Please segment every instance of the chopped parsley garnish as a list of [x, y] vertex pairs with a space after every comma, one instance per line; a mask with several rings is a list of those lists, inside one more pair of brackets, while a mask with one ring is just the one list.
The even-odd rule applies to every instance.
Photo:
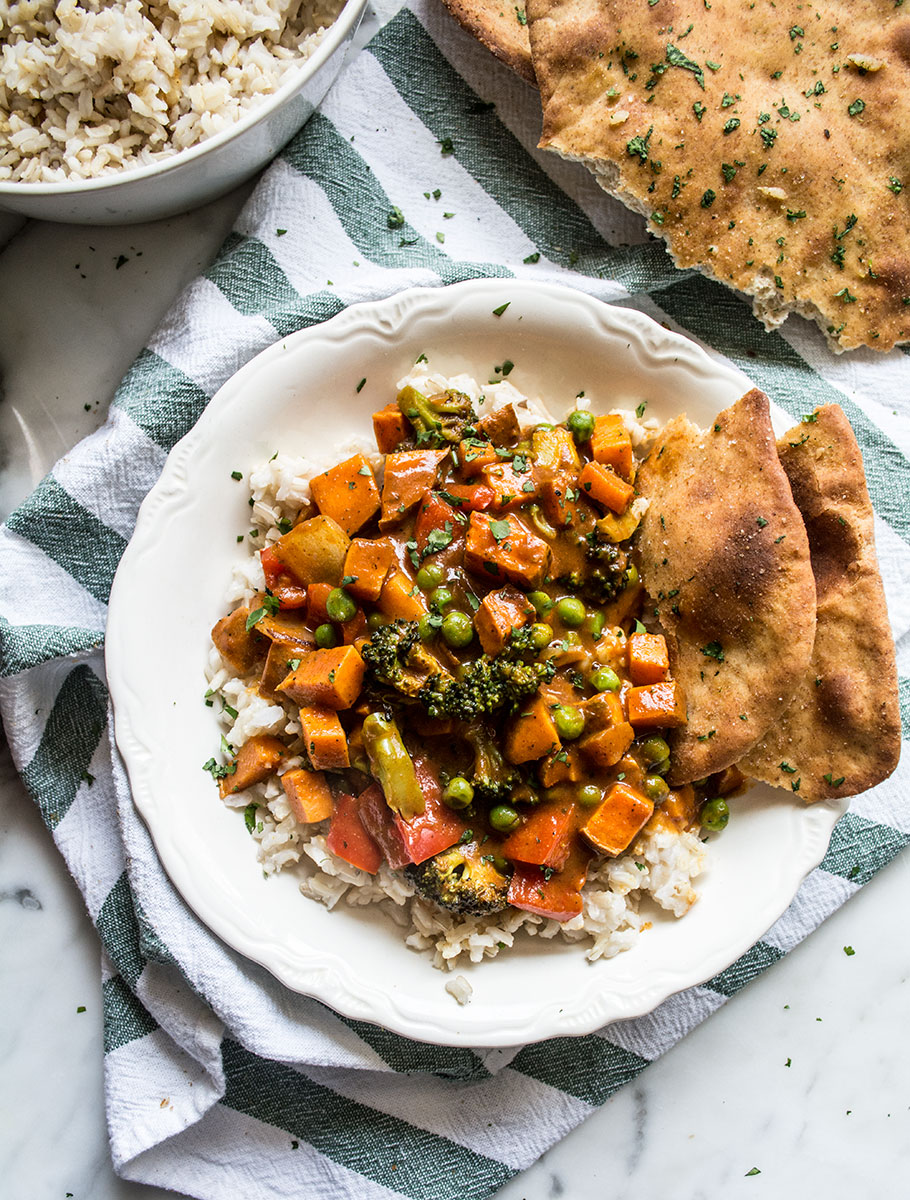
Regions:
[[244, 810], [244, 821], [247, 831], [251, 834], [253, 833], [256, 825], [256, 811], [258, 807], [256, 803], [250, 803]]
[[358, 383], [355, 390], [358, 394], [366, 384], [366, 377], [363, 377]]
[[534, 264], [539, 262], [541, 256], [539, 252], [533, 252], [524, 258], [523, 261], [526, 264]]
[[700, 202], [702, 208], [707, 208], [711, 206], [716, 198], [716, 194], [714, 190], [709, 188], [704, 193]]
[[852, 117], [856, 117], [862, 114], [865, 108], [865, 102], [861, 99], [858, 98], [849, 105], [847, 110], [849, 115]]
[[731, 133], [741, 126], [741, 122], [739, 118], [733, 117], [726, 121], [723, 127], [723, 132], [726, 136]]
[[764, 528], [768, 524], [767, 520], [761, 517], [756, 518], [756, 523], [760, 528]]
[[847, 945], [843, 947], [843, 949], [846, 956], [851, 957], [855, 955], [855, 950], [851, 945]]
[[[666, 61], [671, 66], [692, 71], [701, 89], [705, 90], [704, 74], [702, 68], [695, 62], [687, 57], [678, 47], [669, 42], [666, 49]], [[718, 68], [712, 66], [712, 70]]]
[[202, 769], [209, 772], [214, 780], [219, 781], [236, 772], [236, 763], [232, 762], [227, 764], [218, 764], [213, 756], [203, 765]]
[[702, 647], [702, 653], [707, 657], [712, 658], [721, 663], [725, 661], [724, 651], [721, 645], [718, 641], [713, 641]]
[[405, 218], [401, 208], [394, 205], [387, 215], [387, 224], [389, 229], [400, 229], [405, 223]]
[[635, 412], [636, 418], [641, 419], [646, 411], [647, 401], [642, 401], [636, 408]]
[[791, 774], [796, 774], [796, 768], [792, 767], [789, 763], [784, 761], [779, 764], [781, 770], [786, 773]]
[[826, 783], [830, 786], [835, 787], [839, 787], [846, 781], [844, 776], [834, 779], [831, 772], [827, 772], [823, 777]]
[[235, 470], [231, 472], [231, 478], [236, 481], [240, 481], [243, 477], [240, 471]]
[[249, 614], [246, 621], [245, 626], [247, 633], [265, 617], [274, 615], [280, 609], [280, 600], [277, 596], [265, 595], [261, 606]]
[[504, 519], [502, 520], [490, 519], [489, 524], [491, 533], [497, 543], [502, 541], [509, 536], [511, 529], [509, 521]]
[[432, 529], [427, 538], [425, 546], [422, 553], [424, 557], [431, 554], [437, 553], [451, 544], [453, 537], [453, 529], [451, 521], [445, 521], [445, 528], [440, 528]]
[[786, 219], [789, 221], [795, 221], [801, 219], [806, 218], [807, 214], [805, 210], [798, 210], [796, 211], [788, 209], [786, 215]]
[[638, 157], [641, 165], [644, 165], [648, 160], [650, 139], [653, 131], [653, 124], [644, 136], [640, 135], [634, 136], [627, 144], [627, 153], [629, 157]]
[[[446, 136], [439, 140], [442, 156], [448, 156], [454, 154], [455, 149], [453, 140], [450, 136]], [[435, 190], [434, 192], [434, 198], [438, 198]]]
[[511, 302], [505, 302], [493, 310], [493, 315], [500, 317], [506, 310], [509, 306]]

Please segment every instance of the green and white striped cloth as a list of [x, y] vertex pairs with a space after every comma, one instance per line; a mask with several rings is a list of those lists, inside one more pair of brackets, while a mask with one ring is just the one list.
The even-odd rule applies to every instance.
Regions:
[[[106, 1092], [114, 1162], [121, 1175], [209, 1198], [291, 1196], [468, 1200], [493, 1193], [772, 962], [787, 953], [910, 841], [909, 756], [892, 780], [859, 798], [837, 826], [829, 852], [780, 921], [740, 960], [709, 982], [670, 999], [646, 1018], [614, 1024], [591, 1036], [481, 1053], [423, 1045], [333, 1013], [318, 1002], [292, 994], [210, 935], [181, 902], [159, 866], [113, 745], [102, 649], [110, 583], [143, 499], [175, 442], [190, 429], [217, 388], [248, 359], [284, 334], [326, 319], [352, 302], [484, 275], [554, 280], [646, 312], [745, 370], [792, 417], [833, 400], [846, 410], [861, 444], [876, 512], [878, 544], [899, 651], [904, 729], [910, 719], [910, 360], [902, 352], [832, 357], [816, 332], [800, 322], [768, 335], [740, 298], [699, 276], [676, 271], [660, 245], [647, 239], [640, 222], [607, 199], [584, 170], [536, 152], [538, 97], [452, 24], [437, 0], [399, 10], [345, 71], [322, 109], [265, 174], [212, 268], [189, 287], [122, 383], [105, 426], [65, 457], [0, 531], [0, 709], [15, 761], [82, 892], [103, 944]], [[405, 215], [402, 227], [389, 229], [393, 206]]]

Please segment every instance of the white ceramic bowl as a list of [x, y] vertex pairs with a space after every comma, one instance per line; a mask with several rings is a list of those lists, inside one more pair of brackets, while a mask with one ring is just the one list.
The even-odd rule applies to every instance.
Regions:
[[53, 183], [28, 183], [0, 181], [0, 209], [48, 221], [95, 225], [133, 224], [172, 216], [211, 201], [243, 183], [264, 167], [307, 121], [322, 100], [340, 70], [347, 49], [365, 9], [367, 0], [348, 0], [335, 22], [328, 30], [313, 54], [295, 71], [291, 71], [280, 89], [266, 98], [234, 124], [202, 142], [152, 164], [93, 179]]
[[[608, 305], [565, 287], [484, 279], [437, 289], [414, 289], [382, 301], [352, 306], [331, 320], [283, 339], [244, 367], [214, 397], [196, 426], [172, 451], [157, 485], [146, 499], [111, 592], [106, 654], [117, 742], [128, 769], [135, 803], [150, 828], [160, 859], [176, 887], [202, 920], [229, 945], [267, 968], [291, 989], [316, 997], [348, 1016], [369, 1020], [416, 1039], [454, 1045], [510, 1045], [563, 1034], [585, 1034], [614, 1019], [642, 1015], [672, 993], [716, 975], [753, 944], [783, 912], [807, 872], [820, 862], [843, 804], [805, 806], [789, 793], [758, 786], [736, 801], [728, 830], [711, 840], [708, 871], [698, 880], [699, 902], [679, 921], [660, 912], [632, 949], [611, 959], [587, 963], [583, 946], [525, 937], [492, 961], [461, 969], [475, 990], [470, 1004], [460, 1009], [444, 989], [446, 976], [405, 946], [402, 930], [371, 909], [349, 907], [343, 900], [333, 912], [301, 895], [291, 872], [264, 879], [240, 813], [225, 808], [202, 765], [219, 746], [216, 718], [202, 702], [211, 627], [222, 614], [232, 566], [250, 552], [235, 537], [249, 522], [246, 490], [230, 477], [266, 461], [278, 450], [329, 463], [353, 434], [371, 435], [370, 414], [394, 398], [396, 384], [422, 352], [443, 375], [466, 371], [483, 382], [507, 358], [514, 363], [509, 382], [562, 414], [583, 388], [597, 410], [648, 402], [648, 413], [664, 421], [683, 410], [703, 426], [750, 386], [743, 375], [636, 311]], [[778, 429], [790, 426], [786, 413], [776, 412]]]

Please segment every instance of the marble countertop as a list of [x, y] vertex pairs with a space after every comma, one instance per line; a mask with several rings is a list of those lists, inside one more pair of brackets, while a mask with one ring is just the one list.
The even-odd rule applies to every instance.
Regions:
[[[876, 1192], [887, 1197], [910, 1194], [910, 1042], [905, 1033], [910, 1003], [910, 966], [905, 917], [910, 889], [910, 855], [903, 854], [807, 940], [590, 1117], [585, 1124], [499, 1193], [500, 1200], [535, 1200], [563, 1196], [578, 1200], [668, 1197], [672, 1200], [734, 1200], [741, 1196], [801, 1200], [808, 1190], [835, 1200]], [[175, 1193], [116, 1179], [110, 1164], [103, 1111], [99, 944], [71, 878], [12, 767], [7, 749], [0, 748], [0, 1092], [3, 1195], [18, 1200], [161, 1200]], [[179, 290], [212, 257], [245, 196], [244, 189], [194, 214], [146, 226], [102, 229], [23, 223], [0, 213], [0, 303], [0, 519], [22, 498], [61, 454], [102, 422], [115, 385]]]

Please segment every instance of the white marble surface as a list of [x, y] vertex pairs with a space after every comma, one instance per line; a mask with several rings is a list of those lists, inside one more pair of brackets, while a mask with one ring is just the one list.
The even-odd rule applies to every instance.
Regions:
[[[910, 1050], [905, 1024], [910, 1001], [910, 951], [906, 934], [910, 857], [904, 854], [804, 944], [731, 1002], [499, 1194], [502, 1200], [535, 1200], [563, 1196], [576, 1200], [695, 1200], [761, 1196], [800, 1200], [809, 1192], [835, 1200], [874, 1194], [888, 1198], [910, 1195]], [[0, 1195], [18, 1200], [163, 1200], [169, 1193], [116, 1179], [110, 1166], [103, 1113], [99, 946], [77, 891], [4, 751], [0, 752]], [[151, 226], [99, 230], [19, 223], [0, 215], [0, 245], [14, 233], [0, 259], [0, 518], [23, 496], [59, 455], [103, 420], [114, 386], [174, 296], [215, 250], [243, 197], [236, 194], [196, 214]]]

